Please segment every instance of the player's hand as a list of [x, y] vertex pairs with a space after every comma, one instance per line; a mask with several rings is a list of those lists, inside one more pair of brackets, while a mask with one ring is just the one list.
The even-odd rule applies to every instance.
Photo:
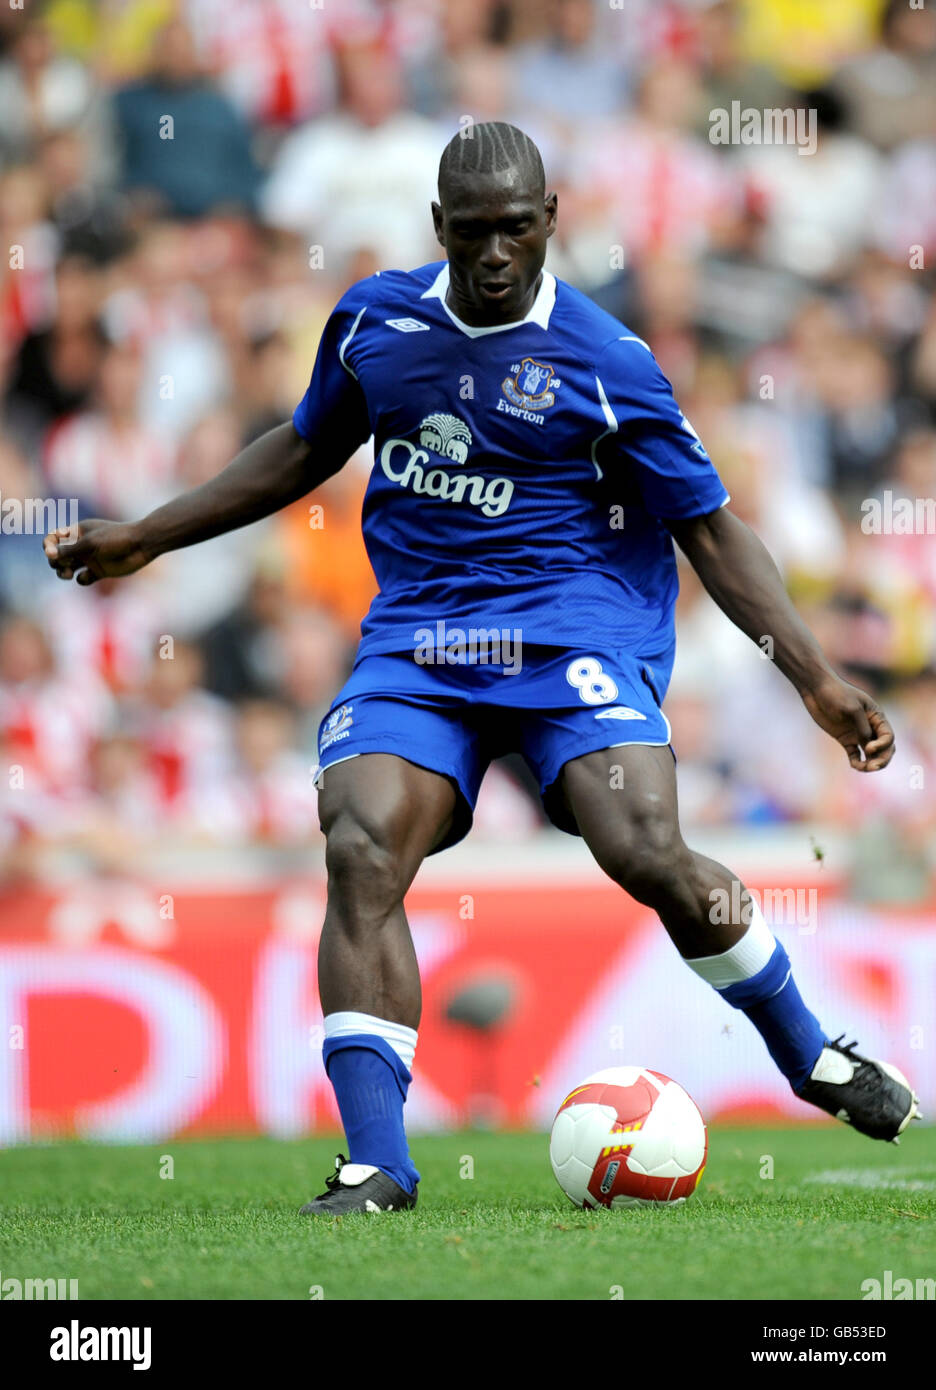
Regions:
[[151, 558], [141, 546], [136, 527], [131, 524], [89, 518], [73, 526], [55, 530], [45, 537], [43, 544], [45, 556], [59, 578], [66, 580], [76, 578], [78, 585], [88, 586], [100, 579], [126, 576], [137, 571], [147, 564]]
[[880, 770], [890, 762], [895, 750], [894, 733], [882, 710], [867, 693], [833, 675], [817, 686], [802, 694], [803, 701], [815, 723], [844, 747], [852, 768], [865, 773]]

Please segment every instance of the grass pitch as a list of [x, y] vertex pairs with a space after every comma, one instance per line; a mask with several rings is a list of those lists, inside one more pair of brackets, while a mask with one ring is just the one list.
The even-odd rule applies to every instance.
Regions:
[[[72, 1143], [0, 1152], [0, 1278], [77, 1278], [81, 1299], [570, 1299], [860, 1299], [863, 1279], [936, 1277], [936, 1128], [916, 1127], [896, 1149], [836, 1127], [804, 1130], [716, 1129], [711, 1133], [708, 1167], [696, 1195], [683, 1207], [587, 1213], [574, 1209], [553, 1181], [543, 1135], [467, 1133], [413, 1140], [412, 1151], [423, 1176], [416, 1212], [324, 1222], [297, 1216], [296, 1207], [322, 1189], [340, 1141], [333, 1138], [286, 1142], [264, 1139], [176, 1142], [154, 1147], [104, 1147]], [[173, 1161], [174, 1177], [160, 1178], [167, 1154]]]

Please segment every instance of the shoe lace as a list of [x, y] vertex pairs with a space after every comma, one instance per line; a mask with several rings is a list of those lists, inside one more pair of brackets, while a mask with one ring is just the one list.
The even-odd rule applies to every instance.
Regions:
[[863, 1060], [857, 1056], [854, 1050], [858, 1044], [856, 1039], [850, 1043], [844, 1044], [843, 1040], [847, 1034], [843, 1033], [829, 1044], [833, 1048], [852, 1060], [857, 1062]]
[[341, 1168], [348, 1162], [344, 1155], [338, 1154], [335, 1160], [335, 1170], [333, 1174], [326, 1179], [326, 1186], [329, 1192], [333, 1191], [339, 1184]]

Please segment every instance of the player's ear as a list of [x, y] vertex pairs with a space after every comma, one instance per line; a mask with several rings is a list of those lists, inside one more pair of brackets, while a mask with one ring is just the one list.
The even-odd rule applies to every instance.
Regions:
[[546, 237], [551, 237], [556, 229], [558, 204], [557, 194], [554, 191], [545, 196]]
[[431, 202], [431, 209], [434, 228], [437, 240], [441, 246], [445, 247], [444, 232], [444, 222], [443, 213], [440, 205], [436, 202]]

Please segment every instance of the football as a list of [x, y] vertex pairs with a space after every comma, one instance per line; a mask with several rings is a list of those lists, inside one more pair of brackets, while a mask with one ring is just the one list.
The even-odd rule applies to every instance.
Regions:
[[662, 1073], [634, 1066], [604, 1069], [587, 1078], [564, 1098], [553, 1123], [550, 1140], [550, 1159], [555, 1177], [570, 1200], [579, 1208], [620, 1207], [659, 1203], [681, 1204], [693, 1193], [703, 1173], [707, 1152], [707, 1130], [697, 1105], [680, 1085]]

